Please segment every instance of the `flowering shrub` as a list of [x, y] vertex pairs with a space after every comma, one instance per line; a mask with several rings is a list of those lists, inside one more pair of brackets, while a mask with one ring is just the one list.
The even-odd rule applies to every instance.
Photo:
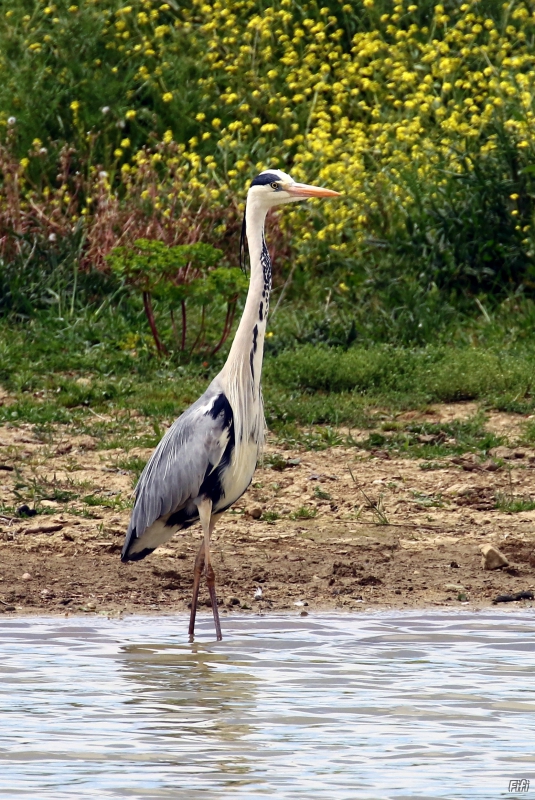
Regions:
[[0, 245], [4, 252], [20, 245], [11, 233], [61, 233], [84, 220], [86, 262], [101, 264], [110, 247], [142, 237], [158, 238], [170, 245], [203, 239], [231, 246], [248, 179], [270, 165], [290, 171], [297, 180], [323, 183], [345, 193], [345, 202], [319, 205], [311, 215], [294, 206], [283, 213], [278, 224], [292, 229], [294, 259], [302, 270], [325, 274], [322, 263], [337, 266], [349, 300], [372, 281], [399, 284], [409, 272], [428, 294], [438, 287], [476, 291], [533, 285], [534, 234], [533, 223], [533, 125], [535, 13], [528, 2], [411, 3], [370, 0], [352, 3], [285, 0], [193, 0], [186, 5], [137, 0], [124, 5], [114, 0], [43, 4], [5, 0], [0, 27], [0, 121], [4, 142], [0, 155], [4, 177], [0, 191]]

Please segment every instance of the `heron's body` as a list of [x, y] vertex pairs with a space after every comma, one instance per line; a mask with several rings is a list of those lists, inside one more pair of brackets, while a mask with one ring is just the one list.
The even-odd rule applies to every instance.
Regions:
[[142, 559], [180, 530], [200, 520], [205, 536], [196, 561], [190, 635], [193, 631], [201, 568], [205, 564], [218, 638], [221, 637], [215, 592], [215, 577], [210, 563], [209, 548], [210, 534], [218, 517], [242, 496], [251, 482], [263, 444], [265, 427], [261, 387], [261, 376], [266, 325], [271, 287], [271, 264], [264, 237], [264, 221], [269, 208], [280, 203], [312, 196], [329, 196], [337, 193], [296, 183], [288, 176], [279, 171], [263, 173], [254, 180], [249, 191], [245, 217], [245, 224], [251, 264], [250, 284], [243, 314], [225, 365], [201, 397], [176, 420], [159, 444], [144, 470], [136, 488], [136, 500], [121, 556], [123, 561]]
[[247, 208], [246, 218], [251, 264], [250, 285], [243, 314], [226, 363], [203, 395], [176, 420], [159, 444], [142, 474], [136, 490], [136, 501], [123, 550], [122, 560], [140, 560], [173, 536], [175, 532], [199, 520], [198, 504], [205, 498], [212, 501], [212, 515], [221, 513], [238, 500], [250, 484], [263, 443], [265, 426], [261, 388], [261, 377], [264, 343], [271, 285], [271, 264], [264, 238], [265, 210], [250, 204]]
[[178, 531], [188, 527], [199, 520], [198, 504], [204, 497], [212, 501], [212, 515], [219, 515], [235, 503], [248, 488], [255, 470], [259, 452], [258, 443], [250, 436], [243, 442], [237, 459], [237, 452], [233, 411], [218, 375], [207, 390], [171, 427], [152, 456], [140, 479], [136, 492], [138, 498], [132, 516], [123, 553], [123, 560], [139, 560], [150, 554], [156, 547], [166, 542]]

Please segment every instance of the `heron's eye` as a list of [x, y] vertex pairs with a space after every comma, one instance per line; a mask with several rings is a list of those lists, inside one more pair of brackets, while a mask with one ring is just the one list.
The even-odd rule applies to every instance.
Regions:
[[276, 182], [272, 182], [270, 185], [271, 185], [271, 188], [275, 189], [273, 190], [277, 190], [280, 188], [280, 184]]

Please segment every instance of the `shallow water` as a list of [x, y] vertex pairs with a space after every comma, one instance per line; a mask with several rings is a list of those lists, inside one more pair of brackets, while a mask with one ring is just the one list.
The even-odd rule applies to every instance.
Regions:
[[74, 798], [323, 798], [327, 800], [399, 798], [495, 798], [508, 795], [509, 780], [531, 778], [531, 797], [535, 791], [535, 613], [528, 611], [491, 613], [381, 613], [353, 615], [233, 617], [224, 620], [224, 642], [214, 643], [210, 618], [200, 618], [198, 641], [187, 643], [185, 616], [107, 618], [28, 618], [0, 620], [0, 798]]

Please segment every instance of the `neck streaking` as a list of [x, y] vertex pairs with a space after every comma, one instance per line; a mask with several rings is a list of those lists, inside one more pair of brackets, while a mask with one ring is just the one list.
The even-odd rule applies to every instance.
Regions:
[[[258, 304], [258, 309], [257, 320], [253, 328], [251, 348], [249, 354], [250, 368], [253, 387], [260, 386], [260, 375], [262, 367], [264, 338], [269, 308], [269, 304], [272, 281], [272, 270], [270, 258], [262, 229], [262, 237], [260, 257], [259, 261], [262, 272], [262, 292], [261, 297], [254, 297]], [[261, 347], [258, 347], [260, 332], [262, 335]], [[258, 376], [255, 375], [255, 368], [258, 369]], [[258, 352], [258, 358], [254, 358]]]
[[251, 267], [249, 288], [243, 313], [226, 363], [221, 373], [221, 377], [228, 399], [233, 411], [237, 448], [240, 443], [254, 438], [262, 447], [265, 426], [261, 390], [261, 376], [265, 335], [272, 278], [271, 263], [264, 237], [264, 225], [267, 209], [253, 200], [248, 202], [246, 210], [246, 231], [249, 250]]

